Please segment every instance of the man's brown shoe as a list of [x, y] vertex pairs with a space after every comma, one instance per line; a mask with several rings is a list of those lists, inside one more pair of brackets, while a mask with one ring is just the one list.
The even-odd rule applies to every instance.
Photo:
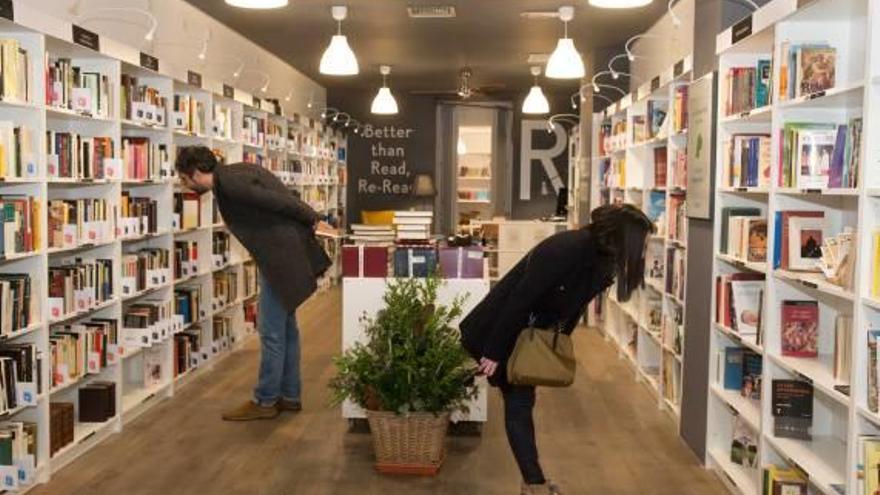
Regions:
[[271, 406], [265, 407], [248, 400], [245, 404], [226, 412], [222, 415], [222, 419], [226, 421], [247, 421], [269, 419], [273, 419], [279, 415], [279, 411], [276, 406]]
[[302, 405], [301, 401], [295, 401], [281, 398], [276, 404], [276, 407], [279, 412], [283, 412], [287, 411], [292, 412], [300, 412], [302, 409]]

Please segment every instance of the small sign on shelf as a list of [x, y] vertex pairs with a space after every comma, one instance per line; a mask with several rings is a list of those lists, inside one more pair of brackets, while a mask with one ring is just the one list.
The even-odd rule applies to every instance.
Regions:
[[74, 43], [96, 51], [100, 51], [100, 38], [98, 34], [74, 24], [72, 26], [72, 40]]
[[159, 62], [158, 58], [148, 54], [140, 52], [140, 67], [151, 70], [157, 72], [159, 71]]

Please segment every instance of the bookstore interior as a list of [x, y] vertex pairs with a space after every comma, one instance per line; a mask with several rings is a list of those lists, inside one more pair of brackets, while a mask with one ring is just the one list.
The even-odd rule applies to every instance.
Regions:
[[[0, 0], [0, 493], [393, 493], [771, 495], [879, 495], [880, 487], [880, 146], [880, 82], [880, 2], [873, 0], [517, 0], [473, 2], [281, 0]], [[580, 303], [577, 329], [568, 340], [558, 322], [539, 329], [538, 302], [572, 297], [563, 283], [529, 272], [533, 252], [592, 227], [594, 214], [632, 204], [654, 225], [643, 243], [644, 279], [627, 298], [614, 281]], [[497, 340], [513, 334], [509, 359], [497, 363], [466, 350], [463, 322], [486, 302], [501, 323], [520, 310], [524, 328], [486, 330]], [[276, 394], [267, 407], [259, 392], [274, 379], [302, 381], [302, 398]], [[537, 461], [533, 436], [554, 482], [538, 488], [523, 481]], [[205, 160], [192, 171], [181, 164], [199, 150], [233, 172], [212, 174]], [[253, 422], [232, 422], [226, 412], [246, 400], [244, 410], [273, 411]], [[611, 253], [621, 276], [635, 263]], [[206, 189], [193, 185], [204, 175], [214, 177]]]

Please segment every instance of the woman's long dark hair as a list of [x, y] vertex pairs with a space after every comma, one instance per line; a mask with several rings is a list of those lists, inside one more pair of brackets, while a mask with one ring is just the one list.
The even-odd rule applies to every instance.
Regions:
[[617, 204], [598, 207], [591, 214], [590, 228], [595, 237], [601, 253], [613, 259], [615, 263], [618, 301], [628, 301], [633, 291], [643, 284], [645, 265], [645, 247], [646, 237], [655, 230], [653, 223], [641, 210], [630, 204]]

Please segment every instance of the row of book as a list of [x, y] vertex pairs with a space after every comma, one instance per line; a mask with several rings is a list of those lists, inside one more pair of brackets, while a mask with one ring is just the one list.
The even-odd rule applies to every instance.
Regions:
[[846, 289], [852, 289], [854, 274], [856, 233], [849, 227], [845, 227], [840, 233], [832, 235], [830, 231], [830, 222], [822, 211], [800, 210], [788, 210], [775, 212], [775, 247], [773, 255], [773, 268], [811, 272], [820, 272], [828, 282]]
[[50, 388], [56, 389], [79, 381], [88, 375], [93, 375], [118, 362], [119, 356], [117, 348], [118, 342], [118, 321], [114, 318], [94, 318], [84, 322], [51, 329], [49, 340], [51, 367]]
[[725, 76], [726, 91], [725, 114], [729, 116], [740, 114], [769, 105], [772, 97], [771, 92], [772, 68], [770, 58], [759, 58], [753, 66], [742, 66], [729, 68]]
[[779, 183], [780, 187], [791, 187], [805, 189], [844, 188], [854, 188], [858, 186], [857, 180], [861, 157], [862, 118], [853, 118], [846, 125], [790, 122], [785, 124], [781, 132], [780, 143], [781, 150]]
[[219, 310], [234, 302], [238, 299], [238, 274], [231, 271], [225, 271], [224, 272], [214, 273], [213, 278], [214, 309]]
[[194, 240], [192, 241], [174, 241], [174, 262], [173, 271], [174, 279], [177, 280], [199, 273], [198, 259], [199, 261], [198, 242]]
[[721, 252], [743, 261], [752, 262], [767, 262], [767, 222], [760, 209], [748, 207], [724, 207], [722, 211], [722, 220], [720, 246]]
[[669, 204], [667, 216], [669, 223], [667, 231], [668, 238], [683, 243], [687, 243], [687, 230], [688, 222], [686, 208], [686, 195], [675, 193], [669, 195]]
[[122, 237], [142, 236], [148, 234], [154, 234], [158, 233], [158, 227], [159, 205], [157, 200], [147, 197], [132, 197], [131, 192], [127, 190], [122, 190], [119, 208], [118, 230]]
[[35, 251], [41, 249], [42, 204], [32, 196], [18, 195], [1, 195], [0, 202], [0, 247], [4, 256]]
[[202, 330], [199, 326], [194, 326], [174, 336], [174, 376], [176, 377], [185, 373], [198, 366], [202, 349]]
[[219, 267], [225, 265], [230, 260], [231, 242], [231, 237], [229, 233], [224, 231], [215, 231], [212, 236], [212, 252], [214, 259], [214, 265]]
[[173, 98], [172, 115], [172, 125], [173, 129], [196, 135], [202, 136], [206, 135], [206, 131], [205, 124], [206, 120], [204, 103], [198, 100], [195, 96], [184, 94], [175, 94]]
[[82, 198], [80, 199], [58, 199], [49, 201], [48, 234], [49, 248], [71, 248], [89, 244], [96, 244], [113, 240], [115, 233], [112, 228], [111, 219], [112, 215], [109, 203], [105, 198]]
[[213, 107], [213, 133], [214, 137], [230, 140], [234, 140], [233, 131], [233, 108], [229, 106], [215, 103]]
[[205, 309], [202, 304], [202, 286], [177, 288], [174, 293], [174, 314], [183, 316], [183, 322], [187, 325], [201, 320], [206, 313]]
[[124, 296], [130, 296], [145, 290], [163, 285], [171, 280], [170, 259], [170, 254], [167, 249], [157, 248], [144, 248], [134, 252], [123, 254], [121, 261], [121, 278], [122, 292]]
[[142, 84], [136, 76], [122, 74], [120, 92], [123, 119], [144, 125], [164, 127], [166, 124], [167, 98], [161, 94], [161, 91], [147, 84]]
[[184, 323], [180, 317], [175, 317], [173, 310], [174, 303], [169, 300], [152, 299], [140, 301], [127, 307], [123, 314], [124, 342], [129, 347], [147, 347], [165, 340], [175, 332], [181, 329]]
[[396, 277], [426, 277], [435, 273], [445, 278], [482, 278], [484, 271], [484, 254], [481, 246], [435, 248], [431, 246], [400, 246], [393, 248], [379, 246], [347, 245], [343, 247], [342, 263], [343, 276], [359, 278], [385, 278], [392, 274]]
[[26, 48], [17, 39], [0, 39], [0, 88], [0, 100], [15, 102], [30, 102], [31, 93], [31, 58]]
[[153, 141], [145, 137], [122, 137], [122, 152], [123, 174], [125, 180], [157, 181], [175, 176], [175, 171], [173, 165], [170, 160], [169, 145]]
[[728, 187], [769, 187], [771, 178], [771, 136], [764, 134], [733, 134], [724, 142], [724, 160], [722, 172], [722, 185]]
[[0, 336], [9, 336], [25, 328], [39, 319], [38, 305], [39, 297], [32, 297], [33, 294], [39, 294], [38, 285], [28, 274], [5, 273], [0, 275]]
[[267, 124], [266, 138], [266, 143], [269, 150], [286, 152], [287, 149], [285, 133], [283, 131], [283, 126], [279, 123], [270, 120]]
[[21, 123], [9, 121], [0, 121], [0, 178], [16, 178], [35, 177], [39, 175], [37, 150], [35, 144], [36, 133], [33, 128]]
[[42, 363], [43, 355], [36, 343], [11, 343], [7, 342], [0, 346], [0, 413], [5, 413], [20, 407], [36, 405], [39, 396], [42, 392]]
[[14, 490], [25, 487], [34, 483], [36, 468], [39, 464], [37, 436], [37, 423], [28, 421], [5, 421], [0, 424], [0, 466], [17, 471], [17, 476], [4, 476], [3, 485], [7, 490]]
[[266, 142], [266, 120], [255, 116], [245, 115], [243, 118], [243, 130], [242, 134], [243, 142], [247, 145], [260, 148], [264, 147]]
[[243, 274], [244, 297], [250, 297], [258, 293], [259, 288], [258, 273], [256, 263], [253, 261], [248, 261], [243, 264], [242, 276]]
[[103, 259], [85, 260], [77, 259], [73, 262], [59, 266], [50, 266], [48, 271], [49, 297], [48, 303], [50, 319], [56, 320], [81, 311], [85, 311], [110, 300], [114, 297], [115, 293], [113, 285], [113, 259]]
[[673, 98], [672, 102], [671, 117], [672, 132], [677, 134], [686, 131], [688, 126], [688, 96], [689, 84], [682, 84], [675, 86]]
[[109, 118], [113, 116], [113, 98], [110, 77], [98, 71], [86, 69], [76, 65], [69, 58], [57, 58], [49, 55], [46, 62], [46, 104], [51, 107], [59, 108], [94, 117]]
[[118, 178], [120, 174], [115, 174], [108, 169], [115, 166], [111, 161], [114, 157], [114, 143], [112, 138], [96, 136], [92, 137], [84, 136], [74, 132], [67, 132], [48, 130], [46, 134], [47, 174], [49, 178], [77, 179], [81, 180], [113, 178]]
[[778, 93], [780, 100], [788, 100], [819, 93], [835, 87], [836, 73], [836, 49], [825, 42], [800, 41], [796, 42], [784, 41], [780, 47], [781, 60]]

